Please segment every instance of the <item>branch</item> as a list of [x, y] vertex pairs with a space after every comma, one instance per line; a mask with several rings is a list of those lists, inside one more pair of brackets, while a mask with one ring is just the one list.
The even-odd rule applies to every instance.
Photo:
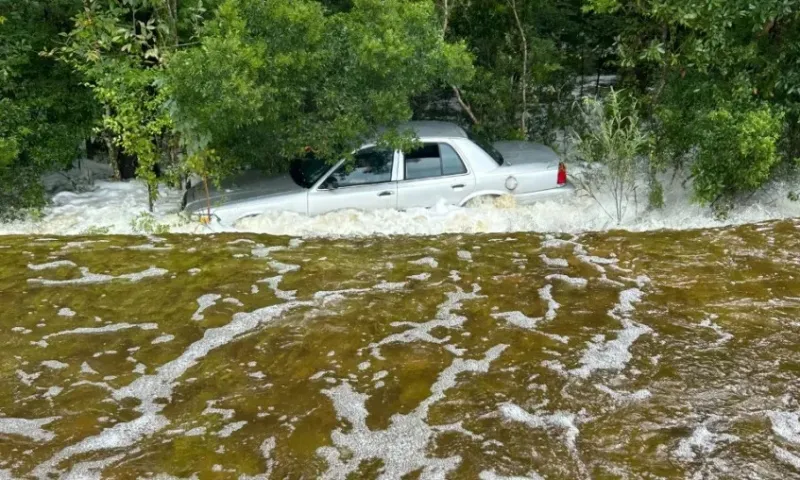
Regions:
[[517, 10], [516, 0], [508, 0], [514, 14], [515, 21], [521, 37], [523, 50], [523, 66], [522, 76], [520, 80], [522, 93], [522, 106], [521, 127], [523, 135], [527, 138], [528, 134], [526, 126], [527, 108], [527, 77], [528, 55], [528, 49], [526, 36]]
[[443, 0], [443, 22], [442, 35], [443, 39], [446, 34], [448, 28], [449, 18], [449, 5], [448, 0]]
[[476, 125], [480, 123], [474, 114], [472, 110], [468, 104], [462, 99], [461, 93], [458, 87], [452, 84], [452, 88], [456, 96], [457, 101], [463, 110], [465, 111], [472, 121]]

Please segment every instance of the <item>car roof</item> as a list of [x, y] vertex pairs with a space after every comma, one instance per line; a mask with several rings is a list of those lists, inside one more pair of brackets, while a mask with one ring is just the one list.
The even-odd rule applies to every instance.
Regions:
[[418, 138], [429, 137], [462, 138], [467, 138], [467, 134], [463, 128], [453, 123], [441, 121], [411, 121], [399, 125], [397, 131], [412, 130]]

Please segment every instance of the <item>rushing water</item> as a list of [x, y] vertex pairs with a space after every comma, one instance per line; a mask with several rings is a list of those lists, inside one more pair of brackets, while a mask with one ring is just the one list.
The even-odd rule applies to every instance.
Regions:
[[0, 478], [483, 478], [797, 478], [800, 468], [800, 223], [786, 221], [715, 230], [598, 233], [554, 236], [532, 234], [301, 240], [254, 235], [54, 238], [0, 237]]

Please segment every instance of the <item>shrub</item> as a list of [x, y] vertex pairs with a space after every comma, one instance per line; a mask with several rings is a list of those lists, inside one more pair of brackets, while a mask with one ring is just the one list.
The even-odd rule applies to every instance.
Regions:
[[[588, 125], [584, 134], [573, 134], [577, 151], [581, 159], [586, 162], [586, 168], [572, 179], [595, 200], [612, 220], [621, 223], [631, 200], [636, 201], [637, 179], [644, 169], [643, 155], [648, 151], [651, 143], [650, 135], [643, 126], [637, 111], [637, 105], [635, 100], [613, 89], [604, 100], [585, 99], [584, 110]], [[603, 194], [610, 194], [613, 205], [609, 206], [599, 197]]]

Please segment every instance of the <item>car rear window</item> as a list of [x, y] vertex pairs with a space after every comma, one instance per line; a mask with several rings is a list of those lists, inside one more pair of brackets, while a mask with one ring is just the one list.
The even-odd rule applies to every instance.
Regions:
[[505, 162], [504, 158], [500, 152], [495, 149], [493, 145], [489, 142], [478, 136], [477, 136], [470, 132], [468, 135], [468, 138], [486, 152], [498, 165], [502, 166]]

